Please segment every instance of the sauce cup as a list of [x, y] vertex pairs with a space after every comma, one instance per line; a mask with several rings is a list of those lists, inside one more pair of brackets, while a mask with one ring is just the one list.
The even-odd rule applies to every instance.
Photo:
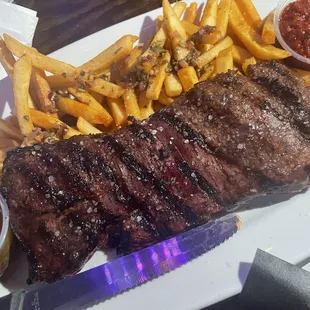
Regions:
[[281, 16], [283, 12], [283, 11], [290, 3], [298, 1], [299, 0], [283, 0], [278, 3], [278, 4], [275, 11], [274, 17], [274, 21], [276, 36], [278, 41], [284, 49], [291, 53], [292, 57], [291, 57], [287, 60], [291, 66], [292, 66], [305, 70], [310, 70], [310, 59], [306, 57], [303, 56], [290, 47], [282, 35], [280, 29]]
[[13, 235], [11, 230], [9, 226], [9, 214], [7, 205], [4, 199], [0, 193], [0, 204], [1, 208], [0, 221], [0, 230], [1, 228], [0, 237], [0, 276], [3, 276], [2, 275], [8, 266], [9, 261], [10, 251]]

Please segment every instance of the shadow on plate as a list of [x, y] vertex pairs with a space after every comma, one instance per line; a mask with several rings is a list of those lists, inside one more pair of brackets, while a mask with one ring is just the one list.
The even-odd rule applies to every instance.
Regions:
[[14, 106], [14, 98], [12, 90], [12, 85], [11, 81], [9, 77], [3, 78], [5, 79], [0, 80], [0, 95], [1, 93], [0, 100], [0, 114], [2, 117], [6, 104], [8, 104], [10, 108], [10, 110], [13, 110]]
[[[139, 37], [139, 43], [143, 43], [146, 48], [148, 45], [148, 44], [152, 38], [152, 36], [155, 32], [156, 31], [155, 22], [151, 17], [147, 16], [144, 19], [140, 32]], [[153, 27], [153, 31], [151, 31], [152, 29]]]
[[20, 245], [16, 244], [11, 252], [10, 262], [7, 269], [1, 278], [1, 284], [7, 289], [11, 292], [21, 289], [27, 286], [26, 281], [28, 277], [28, 265], [26, 255], [22, 250]]

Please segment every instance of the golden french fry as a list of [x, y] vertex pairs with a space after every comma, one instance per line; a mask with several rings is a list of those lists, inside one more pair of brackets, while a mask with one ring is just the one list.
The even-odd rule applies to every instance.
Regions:
[[256, 57], [252, 57], [247, 59], [242, 63], [242, 68], [244, 73], [247, 74], [247, 69], [249, 65], [255, 65], [257, 62], [255, 58]]
[[77, 121], [77, 127], [81, 133], [88, 135], [91, 134], [97, 134], [102, 133], [101, 131], [85, 120], [84, 118], [80, 117], [79, 117]]
[[4, 133], [5, 135], [5, 136], [9, 137], [18, 141], [22, 141], [24, 138], [20, 131], [15, 127], [8, 122], [2, 119], [0, 119], [0, 131]]
[[123, 88], [117, 85], [98, 77], [97, 77], [93, 75], [82, 74], [84, 75], [80, 75], [79, 79], [83, 82], [85, 87], [97, 93], [101, 94], [110, 98], [118, 98], [122, 96], [124, 92]]
[[97, 74], [104, 73], [104, 71], [109, 70], [113, 64], [125, 58], [131, 51], [134, 43], [138, 40], [138, 36], [126, 35], [124, 36], [98, 55], [86, 63], [81, 66], [80, 69], [86, 71], [90, 71]]
[[233, 42], [230, 37], [227, 36], [227, 37], [215, 45], [208, 51], [202, 54], [197, 58], [196, 63], [199, 68], [201, 68], [208, 64], [216, 58], [221, 51], [231, 47], [233, 44]]
[[175, 37], [175, 33], [177, 33], [180, 40], [184, 41], [188, 38], [187, 37], [185, 30], [180, 21], [178, 17], [175, 13], [170, 4], [168, 0], [163, 0], [162, 3], [165, 23], [169, 34], [172, 38], [172, 33]]
[[120, 68], [120, 75], [123, 76], [124, 76], [131, 72], [136, 66], [138, 62], [139, 57], [142, 55], [143, 51], [143, 45], [137, 45], [139, 46], [135, 47], [125, 59], [123, 63]]
[[238, 1], [234, 1], [238, 6], [240, 10], [242, 15], [243, 15], [246, 22], [249, 26], [259, 33], [261, 32], [262, 25], [263, 23], [259, 15], [255, 6], [252, 1], [253, 0], [236, 0]]
[[16, 62], [14, 66], [13, 77], [13, 89], [15, 102], [16, 112], [21, 132], [25, 136], [32, 132], [34, 127], [30, 115], [28, 103], [29, 95], [29, 88], [31, 76], [32, 68], [31, 63], [27, 61], [22, 57]]
[[30, 109], [30, 112], [31, 118], [34, 124], [39, 127], [46, 129], [54, 129], [52, 128], [59, 129], [57, 128], [61, 129], [63, 128], [65, 133], [63, 138], [67, 139], [75, 135], [79, 135], [82, 133], [70, 127], [66, 124], [58, 119], [43, 112], [34, 109]]
[[[147, 49], [142, 55], [143, 58], [146, 58], [148, 56], [158, 56], [158, 51], [161, 51], [165, 44], [167, 39], [167, 37], [164, 25], [162, 23], [162, 25], [155, 35], [150, 45]], [[174, 5], [173, 10], [178, 18], [180, 18], [184, 12], [186, 8], [186, 3], [182, 2], [178, 2]], [[156, 60], [157, 59], [154, 59], [154, 63], [151, 63], [151, 67], [155, 64]], [[149, 59], [146, 63], [150, 63]], [[147, 72], [151, 69], [147, 70], [144, 70]]]
[[24, 45], [16, 40], [10, 36], [6, 34], [3, 35], [6, 44], [8, 48], [15, 56], [20, 57], [26, 55], [30, 59], [33, 66], [57, 75], [72, 75], [76, 70], [76, 68], [70, 65], [40, 53], [35, 49]]
[[162, 55], [162, 58], [159, 65], [158, 72], [156, 75], [150, 77], [146, 93], [146, 97], [151, 100], [158, 100], [160, 92], [162, 88], [166, 75], [166, 71], [171, 57], [170, 55], [167, 51], [166, 53]]
[[124, 103], [123, 98], [114, 99], [108, 98], [107, 97], [107, 102], [114, 120], [116, 127], [119, 127], [125, 125], [127, 122], [127, 115]]
[[40, 69], [37, 68], [33, 68], [32, 73], [32, 75], [30, 87], [30, 94], [35, 98], [40, 110], [47, 113], [51, 113], [55, 112], [55, 108], [54, 103], [50, 100], [51, 92], [52, 92], [50, 87], [46, 79], [46, 76], [44, 71]]
[[306, 85], [309, 86], [310, 86], [310, 71], [307, 71], [299, 69], [294, 68], [292, 69], [291, 70], [292, 74], [298, 77], [303, 79], [304, 80]]
[[184, 20], [181, 21], [181, 23], [187, 34], [187, 35], [191, 36], [196, 33], [200, 30], [200, 27], [184, 19]]
[[229, 22], [231, 28], [241, 41], [246, 47], [256, 58], [264, 60], [269, 60], [276, 59], [274, 60], [283, 59], [289, 57], [290, 53], [282, 49], [277, 48], [271, 45], [262, 46], [258, 43], [261, 39], [260, 35], [252, 28], [246, 22], [237, 4], [233, 1], [231, 6], [231, 10]]
[[83, 89], [68, 88], [68, 92], [78, 99], [81, 102], [86, 104], [93, 109], [97, 110], [100, 114], [102, 118], [105, 122], [101, 123], [107, 127], [110, 126], [113, 121], [113, 119], [106, 109], [91, 95], [86, 91]]
[[209, 64], [205, 70], [204, 68], [204, 73], [200, 76], [199, 81], [204, 81], [210, 79], [214, 72], [215, 66], [213, 64]]
[[75, 78], [73, 76], [61, 75], [50, 75], [52, 76], [47, 76], [46, 79], [51, 89], [66, 89], [66, 88], [74, 86], [75, 82]]
[[208, 44], [213, 45], [220, 41], [220, 40], [224, 38], [219, 30], [215, 30], [215, 31], [209, 34], [205, 34], [203, 35], [201, 40], [202, 42], [202, 44]]
[[164, 83], [165, 89], [165, 93], [170, 97], [174, 97], [178, 96], [182, 93], [183, 89], [182, 85], [177, 75], [176, 75], [172, 73], [167, 73]]
[[232, 0], [221, 0], [219, 6], [218, 5], [217, 19], [216, 24], [217, 30], [219, 30], [223, 38], [224, 37], [226, 36], [227, 30], [229, 20], [231, 4], [232, 4]]
[[139, 93], [139, 98], [138, 96], [139, 101], [139, 105], [142, 119], [146, 119], [147, 118], [155, 112], [153, 108], [153, 100], [148, 99], [146, 96], [146, 92], [144, 91]]
[[159, 99], [158, 100], [160, 104], [165, 105], [169, 105], [173, 103], [174, 99], [175, 98], [172, 98], [168, 97], [163, 89], [162, 89], [160, 93]]
[[195, 23], [195, 22], [197, 15], [197, 10], [198, 6], [196, 2], [192, 2], [187, 10], [186, 15], [184, 19], [185, 20], [189, 22], [190, 23]]
[[9, 116], [4, 120], [11, 126], [14, 127], [19, 130], [20, 133], [18, 120], [16, 116], [17, 115], [13, 115], [13, 114]]
[[208, 2], [207, 2], [204, 10], [203, 15], [200, 22], [200, 26], [216, 26], [217, 19], [218, 5], [218, 0], [208, 0]]
[[275, 44], [276, 41], [276, 37], [274, 23], [274, 14], [275, 10], [273, 10], [267, 17], [264, 23], [262, 33], [262, 43], [265, 44]]
[[162, 15], [160, 17], [159, 15], [156, 19], [156, 33], [159, 31], [163, 23], [164, 19]]
[[15, 62], [16, 62], [15, 59], [10, 51], [7, 47], [1, 36], [0, 37], [0, 62], [8, 75], [12, 80], [13, 72], [13, 70]]
[[123, 95], [124, 103], [126, 111], [127, 116], [132, 116], [137, 119], [141, 119], [141, 114], [139, 106], [137, 100], [137, 98], [133, 89], [126, 89]]
[[247, 59], [252, 57], [252, 55], [245, 49], [236, 45], [234, 45], [233, 44], [232, 49], [233, 60], [237, 63], [241, 65]]
[[199, 51], [202, 53], [204, 53], [210, 50], [213, 46], [212, 44], [203, 44], [199, 47]]
[[190, 89], [197, 83], [199, 82], [195, 69], [191, 66], [187, 66], [189, 67], [182, 68], [182, 69], [178, 71], [178, 76], [180, 80], [184, 90], [186, 92]]
[[222, 50], [218, 55], [215, 62], [215, 74], [225, 73], [234, 68], [233, 64], [233, 60], [231, 48], [227, 48], [229, 49]]
[[95, 92], [94, 92], [90, 90], [88, 92], [98, 103], [102, 104], [104, 100], [104, 96]]
[[101, 112], [96, 109], [94, 109], [85, 104], [84, 104], [72, 99], [63, 97], [58, 97], [56, 101], [56, 103], [59, 109], [65, 113], [73, 116], [77, 118], [82, 117], [89, 122], [93, 124], [105, 124], [106, 122], [106, 117], [101, 115]]

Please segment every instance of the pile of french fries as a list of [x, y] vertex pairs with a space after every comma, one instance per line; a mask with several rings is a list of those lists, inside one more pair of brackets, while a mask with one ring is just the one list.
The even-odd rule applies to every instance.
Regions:
[[[15, 108], [8, 120], [0, 120], [0, 164], [4, 160], [6, 152], [12, 148], [40, 142], [53, 142], [69, 138], [75, 135], [108, 132], [127, 125], [131, 118], [144, 119], [163, 107], [170, 104], [179, 96], [193, 87], [197, 82], [211, 79], [218, 74], [236, 69], [241, 74], [245, 74], [248, 65], [255, 64], [257, 60], [280, 60], [291, 56], [288, 52], [275, 46], [276, 40], [272, 12], [263, 21], [251, 0], [208, 0], [200, 15], [197, 3], [178, 2], [172, 6], [168, 0], [162, 0], [163, 16], [158, 16], [156, 23], [156, 32], [147, 47], [137, 43], [139, 37], [132, 35], [125, 35], [101, 53], [80, 67], [76, 67], [44, 55], [33, 48], [25, 46], [5, 33], [0, 40], [0, 61], [12, 81], [15, 100]], [[310, 86], [310, 72], [292, 69], [293, 73], [305, 79], [306, 83]]]

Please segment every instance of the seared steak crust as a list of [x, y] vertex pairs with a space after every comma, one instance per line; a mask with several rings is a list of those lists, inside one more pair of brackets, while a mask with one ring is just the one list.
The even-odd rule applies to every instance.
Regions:
[[298, 78], [293, 77], [285, 67], [274, 62], [263, 62], [248, 68], [248, 78], [231, 71], [210, 81], [200, 83], [185, 95], [177, 99], [172, 105], [141, 122], [137, 121], [127, 127], [109, 135], [77, 136], [53, 145], [45, 144], [15, 149], [8, 154], [4, 164], [2, 191], [6, 198], [10, 209], [12, 227], [27, 251], [30, 265], [30, 280], [51, 282], [77, 272], [97, 249], [116, 247], [121, 255], [152, 244], [206, 222], [221, 213], [230, 211], [256, 196], [277, 191], [299, 190], [308, 186], [310, 155], [309, 135], [310, 92]]

